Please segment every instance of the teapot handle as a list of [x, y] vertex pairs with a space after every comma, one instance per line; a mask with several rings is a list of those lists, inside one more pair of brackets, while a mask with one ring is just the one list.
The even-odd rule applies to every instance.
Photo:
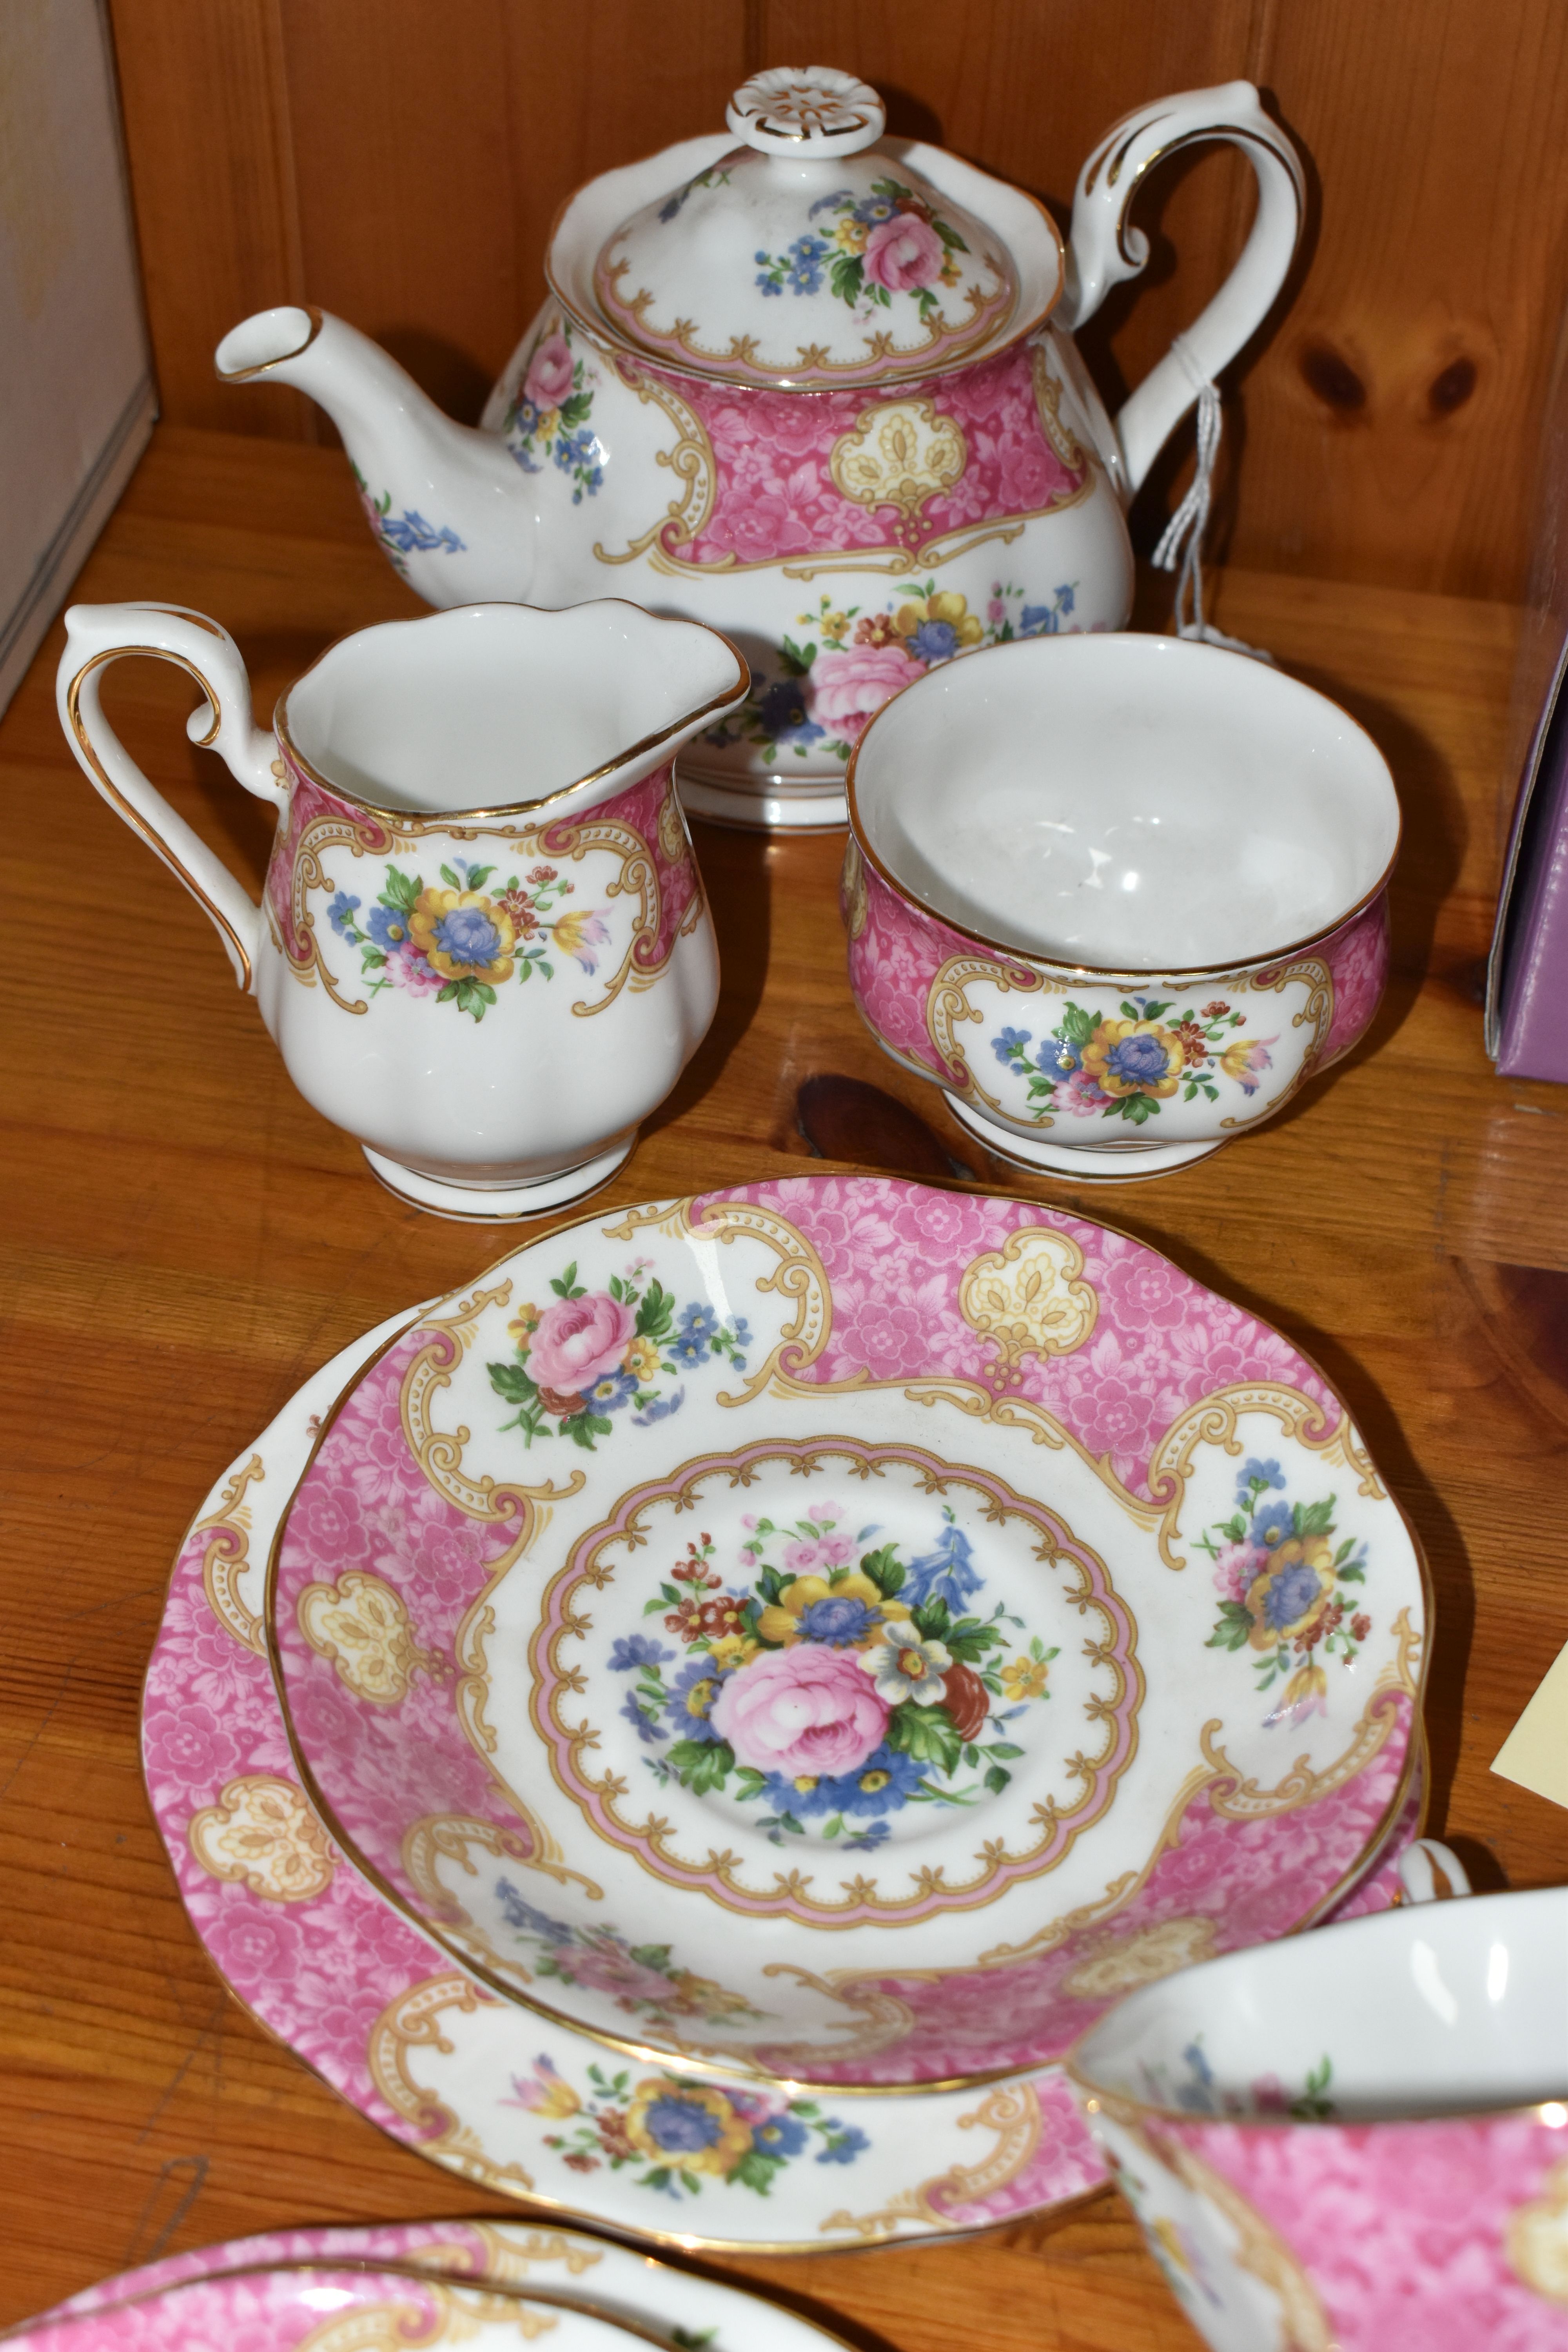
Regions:
[[1129, 397], [1115, 419], [1129, 495], [1139, 488], [1159, 449], [1194, 401], [1203, 382], [1213, 379], [1250, 338], [1270, 310], [1290, 267], [1303, 221], [1306, 181], [1293, 142], [1264, 111], [1255, 85], [1239, 80], [1215, 88], [1169, 96], [1122, 118], [1099, 143], [1080, 173], [1075, 194], [1061, 324], [1075, 331], [1095, 312], [1112, 286], [1138, 276], [1149, 259], [1149, 238], [1129, 220], [1132, 201], [1150, 169], [1174, 152], [1203, 141], [1226, 140], [1238, 146], [1252, 163], [1258, 184], [1258, 211], [1247, 245], [1230, 275], [1200, 316]]
[[57, 704], [63, 730], [80, 765], [101, 796], [191, 892], [216, 928], [242, 990], [254, 994], [260, 910], [227, 867], [153, 786], [121, 744], [100, 708], [100, 676], [107, 665], [128, 656], [149, 656], [172, 662], [190, 674], [207, 699], [187, 719], [186, 733], [195, 743], [217, 749], [244, 789], [282, 808], [289, 795], [272, 771], [278, 750], [274, 737], [253, 725], [249, 679], [236, 643], [219, 625], [188, 609], [148, 603], [73, 606], [66, 614], [67, 644], [57, 673]]

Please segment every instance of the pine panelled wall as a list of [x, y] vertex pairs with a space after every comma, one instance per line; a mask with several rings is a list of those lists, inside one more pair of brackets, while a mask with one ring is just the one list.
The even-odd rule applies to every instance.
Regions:
[[[1118, 114], [1161, 93], [1244, 76], [1259, 83], [1310, 158], [1314, 209], [1291, 302], [1232, 372], [1223, 526], [1231, 560], [1249, 566], [1480, 596], [1518, 595], [1527, 571], [1539, 423], [1563, 293], [1568, 217], [1568, 6], [1561, 0], [596, 0], [575, 10], [529, 0], [112, 0], [133, 186], [164, 413], [171, 420], [296, 438], [331, 436], [297, 394], [218, 386], [210, 355], [222, 332], [254, 308], [309, 299], [384, 341], [447, 408], [470, 420], [542, 293], [542, 256], [557, 205], [587, 175], [722, 122], [726, 96], [761, 64], [824, 61], [859, 72], [884, 89], [894, 130], [937, 140], [1049, 200], [1065, 224], [1079, 162]], [[1218, 281], [1247, 228], [1251, 175], [1236, 155], [1215, 149], [1171, 165], [1141, 200], [1155, 256], [1141, 285], [1120, 290], [1084, 337], [1108, 394], [1131, 385]], [[1191, 448], [1172, 450], [1144, 496], [1144, 544]]]

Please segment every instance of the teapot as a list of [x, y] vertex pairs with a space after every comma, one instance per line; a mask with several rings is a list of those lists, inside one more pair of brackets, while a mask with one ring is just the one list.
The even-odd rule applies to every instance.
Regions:
[[[449, 421], [367, 337], [321, 310], [284, 305], [245, 320], [216, 348], [221, 379], [296, 385], [323, 404], [342, 432], [373, 530], [395, 568], [435, 606], [500, 598], [556, 606], [612, 593], [724, 630], [752, 666], [749, 698], [685, 750], [679, 774], [688, 809], [734, 824], [819, 828], [846, 823], [845, 765], [869, 718], [901, 687], [973, 647], [1041, 635], [1121, 628], [1130, 612], [1134, 571], [1124, 510], [1174, 425], [1265, 319], [1289, 270], [1302, 221], [1304, 181], [1297, 152], [1245, 80], [1164, 98], [1125, 117], [1100, 141], [1079, 175], [1068, 247], [1041, 203], [931, 144], [888, 137], [877, 92], [847, 73], [816, 67], [763, 71], [733, 95], [726, 131], [686, 141], [592, 181], [565, 205], [546, 255], [547, 298], [495, 388], [477, 430]], [[1071, 334], [1150, 255], [1130, 207], [1148, 172], [1176, 151], [1215, 138], [1236, 143], [1254, 165], [1259, 202], [1247, 244], [1225, 285], [1111, 419], [1075, 348]]]

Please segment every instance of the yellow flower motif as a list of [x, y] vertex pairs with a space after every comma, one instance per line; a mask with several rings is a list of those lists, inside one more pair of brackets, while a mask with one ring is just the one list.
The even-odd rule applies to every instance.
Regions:
[[750, 2004], [745, 1997], [725, 1990], [714, 1981], [695, 1975], [688, 1970], [680, 1970], [671, 1979], [672, 1988], [680, 1999], [692, 2004], [710, 2021], [731, 2014], [749, 2011]]
[[1117, 1019], [1101, 1021], [1083, 1053], [1083, 1072], [1107, 1094], [1119, 1098], [1138, 1094], [1165, 1098], [1177, 1092], [1185, 1060], [1181, 1040], [1169, 1029], [1154, 1022]]
[[1279, 1711], [1299, 1720], [1306, 1714], [1327, 1711], [1327, 1675], [1321, 1665], [1313, 1664], [1300, 1667], [1286, 1685], [1279, 1704]]
[[658, 1348], [647, 1337], [638, 1337], [629, 1342], [623, 1358], [623, 1366], [641, 1382], [650, 1381], [660, 1369], [660, 1357]]
[[1288, 1538], [1269, 1552], [1268, 1567], [1254, 1580], [1246, 1595], [1245, 1605], [1253, 1622], [1248, 1643], [1258, 1650], [1269, 1650], [1282, 1641], [1294, 1643], [1311, 1632], [1332, 1601], [1336, 1582], [1333, 1547], [1322, 1537]]
[[541, 412], [535, 431], [539, 437], [547, 440], [554, 434], [559, 421], [559, 411], [556, 407]]
[[552, 2076], [548, 2082], [542, 2095], [533, 2101], [532, 2112], [554, 2119], [565, 2119], [579, 2111], [582, 2103], [577, 2094], [567, 2082], [558, 2076]]
[[1021, 1655], [1002, 1667], [1000, 1673], [1004, 1692], [1008, 1700], [1015, 1703], [1037, 1698], [1045, 1693], [1048, 1679], [1048, 1664]]
[[483, 893], [446, 888], [429, 888], [423, 891], [408, 919], [412, 944], [448, 980], [471, 980], [494, 985], [509, 980], [513, 972], [514, 925], [506, 910]]
[[758, 1653], [759, 1643], [749, 1634], [731, 1633], [721, 1636], [710, 1643], [708, 1654], [720, 1668], [743, 1664]]
[[[872, 1580], [859, 1571], [852, 1571], [831, 1580], [811, 1574], [795, 1579], [783, 1591], [778, 1601], [763, 1610], [757, 1621], [757, 1632], [764, 1642], [789, 1647], [801, 1637], [800, 1619], [815, 1603], [831, 1599], [859, 1599], [886, 1620], [908, 1618], [910, 1610], [902, 1603], [885, 1599]], [[874, 1621], [860, 1640], [847, 1646], [864, 1648], [879, 1637], [881, 1629]]]
[[852, 217], [844, 217], [832, 231], [831, 241], [845, 252], [857, 255], [864, 250], [867, 230], [866, 224]]
[[963, 594], [950, 591], [938, 591], [927, 600], [926, 616], [934, 621], [946, 621], [954, 627], [960, 645], [972, 646], [979, 642], [984, 633], [983, 625], [977, 616], [968, 611], [966, 599]]
[[[630, 2100], [626, 2117], [626, 2136], [639, 2151], [657, 2162], [677, 2166], [681, 2170], [727, 2177], [752, 2145], [752, 2130], [723, 2095], [707, 2087], [657, 2079], [641, 2084]], [[685, 2119], [679, 2110], [696, 2111]]]
[[521, 1306], [507, 1326], [509, 1334], [518, 1343], [529, 1340], [537, 1328], [541, 1318], [541, 1310], [531, 1302]]

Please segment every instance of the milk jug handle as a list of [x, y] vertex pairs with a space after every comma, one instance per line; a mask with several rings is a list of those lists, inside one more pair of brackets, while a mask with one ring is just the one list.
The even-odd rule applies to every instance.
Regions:
[[57, 703], [63, 730], [81, 767], [101, 796], [192, 893], [219, 933], [242, 990], [254, 993], [260, 910], [226, 866], [155, 789], [127, 753], [101, 711], [99, 688], [109, 664], [134, 655], [171, 661], [192, 676], [206, 699], [186, 721], [191, 740], [217, 750], [245, 789], [281, 808], [289, 795], [273, 771], [277, 741], [253, 724], [249, 681], [238, 649], [226, 630], [199, 614], [165, 604], [129, 604], [73, 606], [66, 614], [67, 644], [57, 674]]
[[1167, 97], [1125, 117], [1102, 139], [1084, 165], [1076, 187], [1061, 324], [1075, 331], [1093, 314], [1112, 287], [1140, 274], [1149, 259], [1149, 238], [1130, 222], [1131, 204], [1148, 172], [1170, 155], [1204, 141], [1228, 141], [1247, 154], [1258, 179], [1258, 206], [1248, 241], [1228, 278], [1196, 320], [1125, 402], [1115, 420], [1129, 493], [1136, 490], [1172, 430], [1193, 404], [1203, 382], [1212, 381], [1254, 333], [1269, 311], [1289, 269], [1304, 218], [1305, 180], [1299, 156], [1291, 141], [1262, 109], [1255, 85], [1241, 81]]

